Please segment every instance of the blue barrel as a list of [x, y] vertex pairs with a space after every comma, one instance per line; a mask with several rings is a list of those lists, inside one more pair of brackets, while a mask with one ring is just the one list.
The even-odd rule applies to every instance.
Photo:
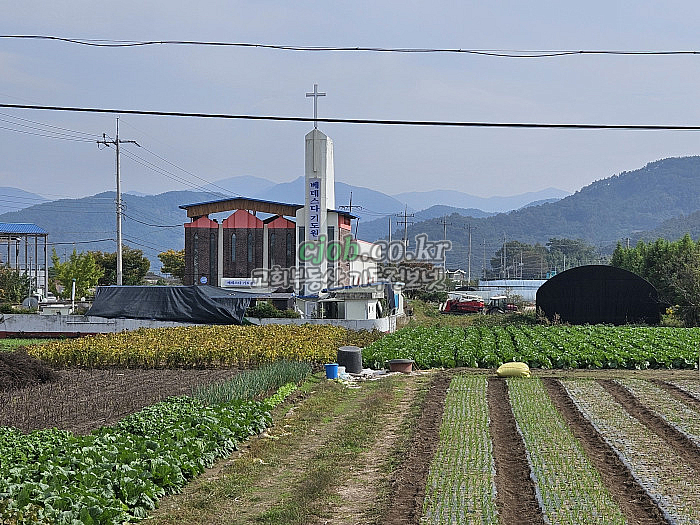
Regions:
[[328, 364], [325, 364], [326, 378], [327, 379], [337, 379], [338, 377], [338, 364], [336, 363], [332, 363]]

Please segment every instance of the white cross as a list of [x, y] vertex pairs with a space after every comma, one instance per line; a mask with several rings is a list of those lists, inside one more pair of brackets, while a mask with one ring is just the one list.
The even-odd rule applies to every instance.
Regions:
[[314, 91], [310, 93], [306, 93], [306, 97], [313, 97], [314, 99], [314, 128], [317, 129], [317, 105], [318, 97], [322, 96], [326, 96], [326, 93], [324, 93], [318, 92], [318, 88], [317, 84], [314, 84]]

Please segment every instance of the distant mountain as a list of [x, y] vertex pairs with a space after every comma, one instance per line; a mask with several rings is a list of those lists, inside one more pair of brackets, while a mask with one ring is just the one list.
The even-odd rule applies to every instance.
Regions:
[[[662, 233], [658, 228], [681, 233], [687, 214], [696, 219], [695, 211], [700, 210], [700, 157], [669, 158], [649, 163], [643, 168], [613, 176], [590, 184], [574, 194], [561, 200], [480, 219], [467, 219], [456, 215], [451, 217], [453, 228], [448, 227], [448, 236], [453, 242], [453, 249], [448, 255], [448, 265], [466, 267], [467, 257], [464, 230], [469, 223], [473, 226], [472, 245], [472, 269], [475, 263], [475, 252], [483, 259], [485, 247], [487, 261], [499, 248], [504, 238], [529, 243], [545, 243], [552, 237], [580, 238], [607, 250], [619, 240], [641, 232]], [[411, 226], [409, 230], [410, 237], [420, 232], [427, 233], [432, 239], [442, 239], [443, 229], [438, 219], [430, 219]], [[398, 230], [396, 236], [403, 235]]]
[[551, 198], [549, 199], [543, 199], [531, 202], [518, 209], [521, 209], [536, 206], [553, 202], [557, 202], [561, 198]]
[[[116, 221], [114, 204], [115, 192], [105, 192], [93, 196], [79, 199], [63, 199], [35, 205], [20, 211], [0, 214], [0, 222], [26, 222], [36, 224], [49, 232], [50, 253], [53, 246], [59, 256], [69, 255], [74, 247], [79, 251], [116, 251]], [[159, 272], [161, 266], [157, 254], [170, 248], [178, 250], [184, 247], [184, 223], [189, 222], [184, 211], [178, 207], [183, 204], [213, 200], [210, 193], [179, 191], [150, 196], [138, 196], [123, 194], [125, 208], [122, 227], [124, 243], [132, 248], [141, 249], [151, 262], [151, 271]]]
[[465, 208], [474, 208], [490, 212], [504, 212], [520, 208], [537, 201], [548, 199], [560, 199], [571, 194], [565, 191], [555, 188], [547, 188], [547, 189], [509, 196], [480, 197], [454, 190], [434, 190], [422, 192], [406, 192], [394, 195], [396, 199], [416, 209], [424, 209], [433, 205], [439, 204]]
[[[476, 209], [467, 209], [441, 205], [435, 205], [427, 209], [416, 212], [408, 219], [413, 222], [446, 217], [448, 224], [452, 224], [452, 215], [455, 214], [464, 217], [483, 218], [495, 215], [495, 213], [487, 212]], [[389, 217], [392, 221], [392, 233], [399, 229], [398, 223], [402, 220], [400, 213], [385, 216], [365, 222], [361, 219], [358, 231], [358, 238], [371, 242], [388, 237]], [[411, 229], [409, 226], [409, 235], [411, 235]]]
[[235, 196], [242, 196], [251, 197], [268, 190], [277, 184], [277, 183], [261, 177], [242, 175], [219, 180], [204, 186], [205, 190], [224, 194], [229, 193]]
[[[668, 158], [650, 163], [643, 168], [596, 181], [572, 195], [556, 201], [539, 204], [528, 199], [533, 205], [507, 213], [494, 214], [477, 209], [459, 208], [448, 205], [433, 206], [418, 212], [408, 209], [416, 223], [409, 226], [409, 237], [424, 231], [433, 239], [443, 239], [442, 217], [448, 215], [447, 235], [453, 242], [453, 249], [448, 255], [448, 265], [467, 268], [467, 225], [472, 226], [472, 270], [479, 268], [484, 258], [488, 261], [505, 239], [531, 243], [544, 243], [553, 237], [580, 238], [607, 250], [626, 237], [652, 239], [657, 237], [678, 238], [688, 231], [696, 238], [700, 235], [700, 157]], [[0, 214], [0, 222], [32, 222], [49, 231], [49, 242], [56, 243], [57, 254], [70, 253], [73, 248], [108, 251], [115, 251], [114, 192], [108, 192], [80, 199], [65, 199], [32, 205], [22, 210]], [[218, 197], [208, 192], [177, 191], [150, 196], [125, 195], [124, 240], [130, 247], [142, 249], [152, 262], [152, 270], [159, 271], [158, 253], [168, 249], [181, 249], [184, 244], [183, 224], [189, 221], [179, 205], [214, 200]], [[397, 199], [376, 191], [337, 182], [336, 187], [336, 206], [349, 204], [349, 191], [353, 191], [353, 205], [364, 206], [364, 210], [352, 210], [360, 216], [359, 237], [371, 241], [386, 237], [390, 216], [404, 211], [404, 204]], [[254, 196], [264, 199], [303, 203], [303, 177], [291, 182], [274, 185]], [[397, 224], [398, 217], [393, 217], [392, 232], [395, 239], [404, 234]], [[23, 195], [27, 205], [34, 197]]]
[[36, 204], [49, 201], [49, 200], [37, 194], [16, 188], [12, 187], [0, 187], [0, 214], [16, 211], [29, 207]]
[[[375, 217], [379, 214], [386, 214], [404, 212], [404, 203], [381, 192], [367, 188], [354, 186], [342, 182], [336, 181], [335, 192], [336, 208], [350, 205], [350, 195], [352, 191], [353, 214], [366, 218], [370, 216]], [[290, 182], [277, 184], [252, 195], [256, 198], [281, 202], [304, 204], [305, 199], [304, 186], [304, 177], [300, 177]], [[362, 209], [354, 209], [355, 206], [362, 207]], [[409, 212], [414, 211], [410, 207]]]

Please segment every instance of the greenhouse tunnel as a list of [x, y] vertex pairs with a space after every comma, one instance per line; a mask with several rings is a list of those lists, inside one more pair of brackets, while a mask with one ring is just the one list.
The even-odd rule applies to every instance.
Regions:
[[632, 323], [659, 324], [664, 304], [659, 300], [657, 291], [652, 284], [641, 277], [627, 270], [607, 265], [586, 265], [567, 270], [551, 278], [539, 288], [536, 297], [537, 311], [553, 322], [558, 321], [573, 324], [610, 324], [619, 325]]

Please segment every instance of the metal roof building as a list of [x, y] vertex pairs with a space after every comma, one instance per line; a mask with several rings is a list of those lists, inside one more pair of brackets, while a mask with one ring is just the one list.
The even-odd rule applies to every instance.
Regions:
[[[0, 223], [0, 246], [7, 244], [6, 257], [4, 250], [0, 249], [0, 262], [29, 276], [33, 290], [43, 288], [44, 298], [48, 292], [48, 232], [42, 228], [32, 223]], [[41, 254], [42, 248], [39, 244], [39, 238], [43, 238], [43, 258]], [[25, 249], [21, 249], [23, 243]]]

